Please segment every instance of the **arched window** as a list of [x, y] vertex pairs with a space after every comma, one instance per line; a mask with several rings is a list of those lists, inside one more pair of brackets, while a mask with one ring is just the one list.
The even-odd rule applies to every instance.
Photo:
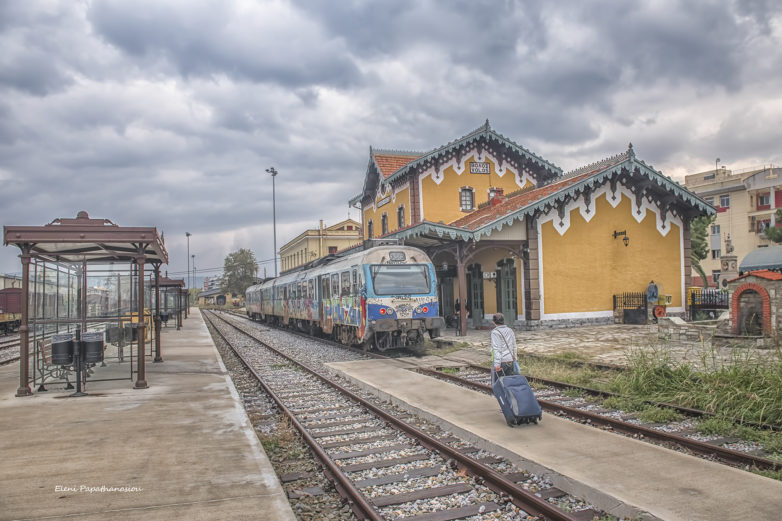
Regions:
[[398, 224], [398, 228], [403, 228], [405, 225], [404, 204], [398, 208], [397, 213]]
[[388, 233], [388, 218], [387, 214], [383, 214], [381, 218], [381, 235], [384, 235]]
[[369, 221], [367, 227], [367, 237], [368, 239], [372, 239], [374, 235], [373, 225], [373, 221]]

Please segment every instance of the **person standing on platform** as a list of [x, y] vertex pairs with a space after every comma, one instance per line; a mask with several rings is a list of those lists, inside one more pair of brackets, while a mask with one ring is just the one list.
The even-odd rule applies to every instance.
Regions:
[[493, 370], [492, 375], [492, 384], [497, 377], [516, 374], [520, 374], [516, 359], [517, 348], [515, 335], [512, 329], [504, 324], [504, 315], [501, 313], [494, 313], [492, 320], [495, 326], [491, 333], [491, 350]]

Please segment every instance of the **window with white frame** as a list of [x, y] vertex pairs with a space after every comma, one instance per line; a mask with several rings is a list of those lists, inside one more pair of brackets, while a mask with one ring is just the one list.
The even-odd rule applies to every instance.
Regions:
[[469, 187], [463, 187], [460, 191], [460, 206], [462, 211], [474, 209], [474, 190]]
[[403, 205], [398, 208], [397, 212], [398, 228], [403, 228], [405, 225], [405, 223], [404, 206]]
[[728, 194], [724, 194], [720, 196], [720, 207], [723, 208], [729, 208], [730, 206], [730, 195]]
[[381, 234], [385, 236], [388, 232], [388, 218], [387, 214], [384, 213], [381, 218]]

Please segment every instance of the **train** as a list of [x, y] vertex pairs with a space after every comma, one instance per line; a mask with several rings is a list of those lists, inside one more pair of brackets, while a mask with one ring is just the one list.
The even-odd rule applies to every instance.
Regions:
[[439, 313], [435, 268], [426, 253], [417, 248], [400, 245], [382, 245], [340, 257], [332, 256], [316, 260], [303, 269], [274, 278], [248, 288], [245, 295], [246, 312], [249, 318], [275, 325], [294, 328], [314, 336], [326, 336], [345, 344], [380, 351], [411, 346], [422, 342], [427, 334], [431, 337], [437, 336], [445, 324]]
[[18, 330], [21, 324], [21, 302], [22, 288], [5, 288], [0, 291], [0, 334], [7, 334]]

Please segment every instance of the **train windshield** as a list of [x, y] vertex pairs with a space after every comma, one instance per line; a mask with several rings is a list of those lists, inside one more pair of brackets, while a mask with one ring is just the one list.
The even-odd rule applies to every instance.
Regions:
[[370, 270], [375, 295], [409, 294], [416, 294], [429, 293], [430, 289], [430, 280], [428, 266], [426, 265], [405, 264], [395, 265], [371, 265]]

